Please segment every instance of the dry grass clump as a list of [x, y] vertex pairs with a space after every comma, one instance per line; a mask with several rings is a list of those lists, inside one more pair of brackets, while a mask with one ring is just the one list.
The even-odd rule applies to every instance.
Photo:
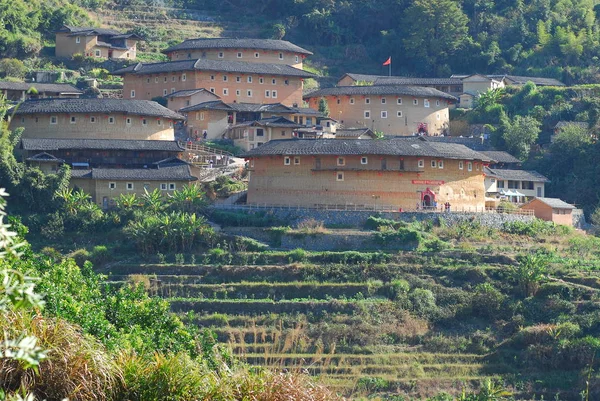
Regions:
[[98, 401], [111, 400], [122, 384], [122, 374], [102, 345], [97, 340], [85, 335], [75, 326], [63, 320], [38, 316], [32, 316], [22, 312], [5, 312], [0, 315], [0, 327], [4, 328], [0, 333], [0, 342], [23, 335], [32, 335], [38, 338], [38, 345], [48, 351], [47, 358], [40, 363], [38, 375], [31, 369], [25, 369], [16, 361], [8, 359], [0, 359], [0, 381], [3, 389], [9, 393], [24, 390], [34, 395], [39, 399], [58, 400], [67, 398], [72, 401], [82, 401], [93, 400]]
[[305, 234], [323, 234], [327, 232], [327, 230], [324, 225], [324, 222], [311, 218], [303, 220], [297, 223], [297, 228], [298, 232]]

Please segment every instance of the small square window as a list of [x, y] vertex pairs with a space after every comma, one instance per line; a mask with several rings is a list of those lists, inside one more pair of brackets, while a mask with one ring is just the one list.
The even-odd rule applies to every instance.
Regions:
[[436, 100], [436, 106], [440, 106], [440, 100]]
[[340, 100], [338, 97], [337, 102], [338, 105], [341, 104], [341, 98]]
[[167, 190], [167, 183], [161, 183], [160, 185], [160, 189], [164, 191]]
[[150, 83], [150, 78], [147, 78], [147, 83]]
[[344, 172], [337, 172], [336, 175], [336, 181], [344, 181]]
[[272, 93], [272, 98], [277, 98], [277, 92], [276, 90], [272, 90], [271, 95]]
[[294, 165], [300, 165], [300, 157], [294, 157]]
[[370, 104], [370, 98], [365, 98], [365, 104]]
[[164, 89], [163, 92], [163, 96], [167, 96], [168, 92], [167, 89]]
[[284, 56], [283, 58], [283, 53], [279, 53], [279, 59], [282, 60], [283, 60]]
[[370, 111], [364, 111], [364, 117], [365, 119], [370, 118]]
[[247, 97], [252, 97], [252, 91], [251, 90], [247, 90]]
[[164, 79], [165, 84], [168, 80], [168, 78], [166, 75], [164, 78]]
[[101, 52], [100, 50], [96, 50], [95, 52], [95, 56], [97, 57], [101, 57]]
[[114, 116], [113, 118], [112, 116], [108, 118], [109, 125], [110, 124], [114, 124]]
[[237, 58], [242, 58], [243, 57], [242, 52], [238, 52], [237, 54]]
[[113, 190], [116, 189], [116, 182], [110, 182], [109, 185], [109, 189]]
[[81, 44], [81, 39], [78, 35], [75, 39], [75, 42], [79, 44], [80, 42]]
[[386, 104], [386, 99], [387, 98], [383, 97], [381, 99], [381, 104]]
[[169, 190], [175, 190], [176, 188], [176, 184], [174, 183], [169, 183]]
[[50, 119], [50, 124], [57, 124], [57, 116], [51, 116]]
[[236, 96], [241, 96], [241, 90], [237, 89], [236, 92]]
[[272, 79], [272, 84], [275, 85], [276, 85], [276, 79]]
[[90, 116], [90, 123], [95, 123], [96, 121], [96, 117], [94, 116]]
[[131, 125], [132, 121], [131, 122], [131, 118], [126, 118], [126, 123], [127, 125]]
[[212, 87], [210, 88], [210, 92], [214, 94], [215, 93], [215, 89], [216, 88]]
[[436, 168], [437, 167], [437, 163], [436, 160], [431, 160], [431, 166], [432, 168]]
[[182, 74], [182, 79], [181, 77], [182, 81], [186, 81], [187, 77], [186, 74]]
[[239, 83], [241, 82], [241, 77], [240, 76], [236, 76], [236, 82]]
[[176, 82], [176, 76], [173, 75], [172, 78], [172, 82]]
[[464, 163], [463, 161], [459, 161], [458, 168], [459, 166], [459, 170], [463, 170], [464, 168]]
[[444, 162], [445, 161], [442, 160], [438, 161], [438, 167], [439, 169], [443, 169], [444, 167]]
[[200, 112], [200, 120], [204, 120], [205, 119], [205, 115], [204, 112]]
[[135, 90], [131, 90], [130, 95], [131, 98], [134, 98], [135, 96]]
[[142, 119], [142, 125], [147, 125], [147, 119], [143, 118], [145, 119]]
[[25, 118], [23, 117], [21, 117], [21, 123], [25, 123]]
[[440, 113], [437, 113], [436, 115], [436, 119], [439, 120], [441, 119]]
[[70, 122], [71, 124], [75, 124], [76, 122], [76, 118], [75, 116], [71, 116], [70, 118]]
[[228, 88], [223, 88], [223, 95], [226, 96], [228, 95]]
[[252, 83], [252, 76], [248, 76], [247, 78], [247, 82], [250, 83]]
[[157, 83], [158, 83], [159, 80], [158, 77], [155, 77], [154, 82]]
[[162, 121], [159, 117], [159, 119], [157, 119], [157, 125], [160, 125], [158, 126], [162, 125]]
[[470, 171], [472, 171], [472, 162], [468, 162], [467, 166], [467, 170]]
[[129, 181], [126, 185], [127, 190], [133, 190], [134, 188], [134, 184], [130, 182]]
[[223, 52], [219, 52], [218, 54], [218, 58], [224, 58], [224, 53]]
[[386, 111], [381, 111], [381, 118], [387, 118], [388, 116], [388, 112]]
[[264, 78], [260, 77], [259, 80], [259, 84], [264, 84]]
[[424, 160], [425, 159], [419, 159], [418, 162], [418, 166], [419, 168], [423, 168], [425, 163]]
[[298, 63], [299, 62], [299, 58], [296, 54], [295, 58], [295, 62]]
[[355, 102], [354, 98], [350, 98], [350, 104], [354, 104]]
[[345, 164], [345, 158], [343, 157], [338, 157], [337, 160], [337, 165], [340, 166], [344, 166]]
[[365, 165], [368, 164], [368, 158], [366, 157], [361, 157], [361, 164]]
[[284, 165], [289, 165], [291, 164], [291, 160], [290, 157], [286, 156], [285, 158], [284, 156]]
[[260, 56], [261, 55], [257, 52], [255, 52], [254, 55], [255, 58], [259, 58]]
[[287, 85], [289, 85], [289, 80], [285, 79], [287, 80], [284, 80], [284, 84]]
[[228, 76], [227, 75], [223, 75], [223, 81], [226, 82], [228, 81]]
[[418, 99], [413, 99], [413, 105], [418, 105]]
[[428, 99], [424, 99], [424, 106], [425, 108], [429, 108], [430, 107], [430, 103]]
[[210, 75], [210, 80], [213, 81], [215, 80], [215, 75]]
[[400, 105], [402, 104], [402, 98], [397, 98], [397, 104]]
[[176, 89], [175, 88], [171, 88], [171, 92], [172, 94], [176, 92]]
[[397, 111], [397, 117], [401, 118], [403, 116], [402, 111]]
[[265, 92], [265, 97], [269, 98], [270, 96], [270, 92], [271, 91], [267, 90]]

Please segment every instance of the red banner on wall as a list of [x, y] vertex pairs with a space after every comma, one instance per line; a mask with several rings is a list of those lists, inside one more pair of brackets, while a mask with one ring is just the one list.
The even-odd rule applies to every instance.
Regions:
[[446, 181], [436, 180], [412, 180], [412, 184], [429, 185], [443, 185], [445, 182]]

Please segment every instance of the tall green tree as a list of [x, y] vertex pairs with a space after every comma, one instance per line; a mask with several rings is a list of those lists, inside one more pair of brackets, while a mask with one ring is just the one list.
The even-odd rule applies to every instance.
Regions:
[[423, 71], [437, 76], [442, 72], [441, 67], [448, 63], [450, 58], [456, 54], [468, 38], [468, 19], [457, 2], [453, 0], [441, 0], [437, 1], [417, 0], [406, 10], [402, 23], [406, 35], [403, 44], [406, 56], [412, 59], [414, 63], [424, 66]]
[[515, 116], [512, 121], [505, 121], [503, 129], [503, 138], [509, 152], [515, 155], [522, 160], [525, 160], [529, 155], [532, 146], [536, 141], [541, 130], [540, 128], [541, 124], [535, 118], [528, 116]]

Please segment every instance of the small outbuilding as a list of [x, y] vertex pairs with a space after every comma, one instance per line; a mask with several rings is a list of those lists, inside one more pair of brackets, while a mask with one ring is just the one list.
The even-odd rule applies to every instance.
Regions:
[[521, 209], [528, 210], [533, 210], [535, 217], [547, 221], [551, 221], [558, 224], [572, 226], [573, 224], [573, 214], [574, 206], [557, 198], [549, 198], [537, 197], [522, 206]]

